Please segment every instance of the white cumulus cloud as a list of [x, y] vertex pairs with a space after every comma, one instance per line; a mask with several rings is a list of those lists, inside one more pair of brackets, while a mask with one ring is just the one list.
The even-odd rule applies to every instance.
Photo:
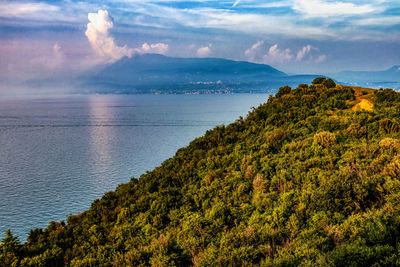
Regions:
[[269, 48], [268, 53], [263, 56], [265, 62], [274, 63], [285, 63], [291, 61], [293, 57], [293, 55], [290, 49], [288, 48], [284, 49], [280, 49], [278, 46], [278, 44], [274, 44]]
[[296, 58], [297, 61], [310, 61], [314, 62], [319, 63], [325, 60], [326, 59], [326, 55], [320, 53], [319, 49], [310, 45], [307, 45], [303, 47], [298, 51]]
[[89, 13], [88, 16], [89, 23], [87, 25], [87, 29], [85, 33], [95, 53], [99, 56], [102, 61], [110, 62], [114, 62], [124, 57], [131, 57], [135, 53], [153, 53], [166, 54], [169, 48], [168, 44], [162, 43], [157, 43], [153, 44], [143, 43], [142, 47], [136, 48], [130, 48], [127, 46], [118, 46], [109, 31], [114, 27], [113, 19], [109, 14], [107, 10], [100, 10], [96, 13]]
[[298, 61], [303, 59], [307, 54], [309, 54], [312, 48], [312, 46], [311, 45], [307, 45], [305, 46], [301, 49], [298, 52], [296, 58]]
[[108, 31], [114, 27], [113, 20], [109, 14], [107, 10], [99, 10], [98, 13], [89, 13], [88, 16], [89, 23], [87, 25], [86, 35], [94, 51], [101, 57], [106, 61], [112, 62], [120, 59], [125, 56], [131, 57], [133, 52], [134, 51], [126, 46], [121, 47], [116, 44], [113, 38]]
[[135, 52], [142, 53], [150, 53], [165, 54], [167, 53], [169, 49], [169, 45], [164, 43], [160, 43], [152, 44], [144, 43], [141, 48], [137, 48], [136, 47]]
[[278, 64], [282, 64], [295, 61], [306, 61], [320, 63], [326, 59], [326, 55], [320, 53], [319, 49], [308, 44], [304, 46], [296, 53], [289, 48], [284, 49], [279, 47], [278, 44], [275, 44], [269, 47], [269, 48], [265, 46], [265, 41], [258, 41], [245, 51], [245, 55], [248, 60], [256, 62], [271, 64], [277, 63]]
[[260, 48], [264, 43], [264, 41], [259, 41], [254, 44], [248, 49], [245, 51], [245, 55], [249, 60], [253, 61], [256, 59], [258, 52], [259, 54]]
[[197, 51], [197, 56], [200, 57], [206, 57], [210, 56], [212, 52], [211, 49], [211, 45], [203, 47], [200, 47]]

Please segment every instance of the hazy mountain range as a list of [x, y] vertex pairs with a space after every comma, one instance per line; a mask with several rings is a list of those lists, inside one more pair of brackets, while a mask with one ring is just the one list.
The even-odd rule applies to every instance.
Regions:
[[294, 86], [300, 83], [309, 83], [318, 75], [289, 75], [268, 65], [260, 64], [216, 58], [173, 58], [155, 54], [143, 54], [128, 58], [124, 58], [101, 69], [86, 74], [79, 78], [86, 92], [109, 93], [199, 93], [234, 92], [267, 92], [274, 91], [281, 86], [288, 84]]
[[329, 75], [341, 83], [352, 85], [357, 85], [375, 88], [389, 88], [400, 89], [400, 65], [396, 65], [388, 69], [380, 71], [343, 71]]
[[[84, 93], [202, 93], [255, 92], [274, 92], [280, 87], [284, 85], [296, 86], [300, 83], [310, 83], [314, 78], [324, 74], [298, 75], [289, 75], [268, 65], [217, 58], [174, 58], [156, 54], [143, 54], [128, 58], [124, 58], [112, 64], [85, 74], [79, 78], [80, 88], [84, 88]], [[346, 71], [325, 75], [333, 78], [339, 83], [372, 87], [376, 88], [383, 87], [400, 88], [400, 66], [395, 66], [387, 70], [371, 72], [363, 71]]]
[[158, 93], [162, 94], [185, 93], [274, 93], [282, 86], [287, 85], [294, 87], [302, 83], [310, 84], [313, 79], [319, 76], [332, 77], [337, 83], [372, 88], [387, 88], [400, 89], [400, 64], [386, 70], [378, 71], [345, 71], [328, 74], [313, 74], [305, 75], [287, 74], [269, 65], [252, 63], [243, 61], [236, 61], [219, 58], [176, 58], [155, 54], [138, 54], [130, 58], [125, 57], [111, 64], [100, 66], [82, 74], [78, 77], [74, 76], [53, 76], [47, 79], [31, 80], [17, 85], [22, 87], [43, 89], [48, 88], [65, 88], [65, 92], [71, 93], [71, 87], [74, 93], [126, 94], [145, 93]]

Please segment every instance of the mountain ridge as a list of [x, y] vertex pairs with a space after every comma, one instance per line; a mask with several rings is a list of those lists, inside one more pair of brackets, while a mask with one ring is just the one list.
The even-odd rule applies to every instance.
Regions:
[[328, 75], [339, 81], [347, 84], [352, 85], [367, 86], [377, 88], [384, 88], [391, 87], [395, 89], [400, 89], [400, 65], [395, 65], [391, 67], [384, 70], [372, 71], [357, 71], [347, 70], [335, 73]]
[[304, 82], [309, 82], [317, 76], [315, 75], [289, 75], [274, 68], [269, 65], [218, 58], [176, 58], [155, 54], [141, 54], [128, 58], [124, 58], [95, 72], [88, 73], [80, 79], [84, 88], [92, 88], [88, 92], [113, 93], [189, 93], [198, 92], [202, 93], [213, 92], [271, 92], [286, 84], [296, 84]]

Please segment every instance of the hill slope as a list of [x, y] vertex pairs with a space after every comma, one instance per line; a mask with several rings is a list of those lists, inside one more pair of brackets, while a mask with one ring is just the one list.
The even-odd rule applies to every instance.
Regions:
[[[400, 109], [400, 94], [390, 90], [375, 90], [342, 86], [328, 89], [321, 85], [301, 85], [295, 89], [284, 87], [264, 104], [251, 111], [247, 117], [227, 126], [217, 127], [178, 151], [174, 157], [165, 161], [161, 166], [103, 196], [101, 200], [96, 200], [88, 211], [68, 218], [67, 224], [53, 222], [44, 230], [38, 229], [31, 231], [27, 243], [21, 246], [16, 243], [10, 232], [1, 247], [0, 263], [7, 265], [16, 262], [26, 265], [40, 265], [59, 266], [63, 265], [88, 266], [110, 265], [207, 266], [213, 265], [344, 266], [399, 265], [400, 209], [400, 120], [398, 116]], [[367, 99], [371, 105], [365, 110], [363, 105], [354, 112], [352, 108]]]
[[250, 92], [248, 91], [264, 92], [278, 88], [285, 84], [295, 84], [309, 82], [316, 76], [310, 75], [304, 75], [290, 76], [268, 65], [260, 64], [216, 58], [174, 58], [156, 54], [138, 54], [131, 58], [124, 58], [95, 72], [90, 73], [80, 79], [83, 84], [82, 88], [89, 88], [88, 92], [107, 93], [189, 93], [198, 92], [202, 93], [213, 92]]

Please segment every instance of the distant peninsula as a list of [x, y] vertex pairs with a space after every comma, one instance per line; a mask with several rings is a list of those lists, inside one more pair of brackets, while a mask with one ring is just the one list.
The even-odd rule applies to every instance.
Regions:
[[289, 75], [268, 65], [217, 58], [175, 58], [157, 54], [136, 54], [130, 58], [126, 57], [114, 63], [99, 68], [83, 75], [79, 79], [79, 88], [83, 89], [85, 93], [101, 93], [106, 94], [111, 93], [124, 94], [147, 93], [167, 94], [182, 93], [190, 94], [197, 93], [203, 94], [212, 93], [275, 93], [276, 89], [284, 85], [295, 86], [300, 83], [309, 83], [318, 75]]
[[400, 89], [400, 65], [393, 66], [385, 70], [371, 71], [355, 71], [351, 70], [332, 73], [300, 74], [288, 74], [269, 65], [243, 61], [238, 61], [221, 58], [193, 58], [171, 57], [158, 54], [144, 53], [135, 54], [131, 57], [124, 57], [112, 63], [104, 63], [75, 75], [59, 76], [55, 75], [44, 79], [34, 79], [12, 85], [17, 88], [28, 88], [32, 87], [46, 91], [54, 92], [54, 88], [59, 88], [61, 93], [76, 94], [222, 94], [245, 93], [262, 93], [275, 94], [279, 88], [286, 85], [295, 87], [299, 84], [310, 84], [312, 80], [320, 76], [331, 77], [337, 83], [352, 86], [358, 86], [378, 89], [385, 88]]

